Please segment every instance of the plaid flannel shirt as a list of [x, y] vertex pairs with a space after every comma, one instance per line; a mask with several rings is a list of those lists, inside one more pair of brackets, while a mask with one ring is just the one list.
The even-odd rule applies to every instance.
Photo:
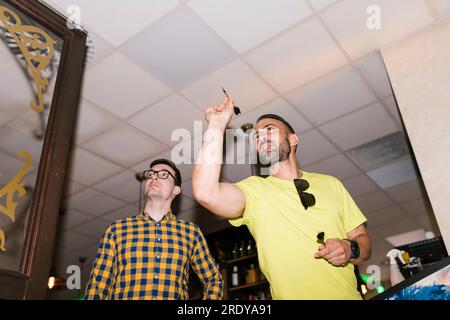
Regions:
[[203, 299], [222, 299], [223, 291], [223, 281], [218, 267], [210, 253], [204, 237], [198, 226], [192, 223], [176, 219], [172, 212], [168, 212], [161, 221], [157, 222], [142, 211], [137, 216], [117, 221], [111, 224], [105, 232], [97, 253], [86, 289], [86, 299], [189, 299], [188, 290], [189, 264], [191, 265], [204, 286]]

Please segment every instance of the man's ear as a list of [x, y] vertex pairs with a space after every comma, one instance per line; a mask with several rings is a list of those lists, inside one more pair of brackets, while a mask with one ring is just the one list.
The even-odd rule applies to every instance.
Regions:
[[298, 137], [297, 134], [289, 134], [289, 141], [292, 148], [296, 147], [297, 145], [298, 147], [299, 139]]
[[181, 189], [180, 186], [175, 186], [173, 190], [173, 194], [175, 197], [181, 193]]

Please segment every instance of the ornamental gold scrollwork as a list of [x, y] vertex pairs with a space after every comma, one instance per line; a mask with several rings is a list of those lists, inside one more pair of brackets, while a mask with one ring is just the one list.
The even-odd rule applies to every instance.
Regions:
[[33, 101], [30, 102], [30, 107], [37, 112], [42, 112], [44, 108], [44, 91], [48, 85], [48, 79], [42, 76], [53, 56], [55, 51], [54, 46], [57, 43], [46, 32], [34, 26], [28, 25], [23, 25], [21, 19], [15, 12], [8, 8], [0, 5], [0, 20], [4, 26], [11, 34], [15, 40], [23, 55], [28, 67], [28, 70], [34, 82], [36, 88], [37, 102]]
[[[24, 150], [18, 152], [17, 156], [19, 160], [21, 159], [25, 161], [24, 165], [22, 167], [15, 176], [7, 185], [0, 189], [0, 199], [6, 196], [6, 206], [0, 205], [0, 213], [7, 216], [14, 222], [15, 218], [15, 214], [16, 208], [18, 203], [14, 199], [15, 192], [19, 198], [26, 195], [25, 181], [23, 180], [26, 174], [30, 168], [32, 164], [32, 157], [30, 153]], [[5, 246], [5, 236], [4, 231], [0, 229], [0, 251], [6, 251]]]

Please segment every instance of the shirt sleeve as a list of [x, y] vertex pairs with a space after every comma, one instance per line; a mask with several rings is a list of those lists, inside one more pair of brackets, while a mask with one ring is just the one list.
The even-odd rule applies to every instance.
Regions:
[[340, 207], [341, 215], [343, 220], [345, 233], [347, 233], [353, 230], [367, 221], [367, 218], [363, 214], [347, 190], [341, 182], [337, 178], [336, 180], [340, 201]]
[[245, 206], [243, 214], [237, 218], [229, 219], [229, 223], [234, 226], [238, 227], [242, 225], [246, 225], [248, 226], [253, 218], [253, 212], [252, 207], [253, 209], [255, 199], [254, 190], [252, 184], [256, 181], [254, 175], [234, 184], [243, 192], [245, 199]]
[[115, 275], [116, 265], [116, 255], [115, 244], [111, 230], [110, 226], [104, 234], [98, 249], [96, 257], [90, 275], [88, 283], [86, 287], [85, 300], [103, 300], [110, 299], [111, 295], [111, 291]]
[[191, 254], [190, 262], [194, 270], [204, 286], [203, 299], [206, 300], [219, 300], [223, 298], [223, 280], [219, 269], [214, 259], [210, 253], [208, 246], [202, 233], [198, 228], [198, 234], [192, 256]]

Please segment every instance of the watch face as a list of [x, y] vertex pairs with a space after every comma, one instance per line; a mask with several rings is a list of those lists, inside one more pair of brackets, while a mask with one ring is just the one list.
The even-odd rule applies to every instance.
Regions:
[[355, 241], [351, 241], [351, 254], [353, 259], [356, 258], [358, 258], [360, 253], [359, 250], [359, 246], [357, 242]]

